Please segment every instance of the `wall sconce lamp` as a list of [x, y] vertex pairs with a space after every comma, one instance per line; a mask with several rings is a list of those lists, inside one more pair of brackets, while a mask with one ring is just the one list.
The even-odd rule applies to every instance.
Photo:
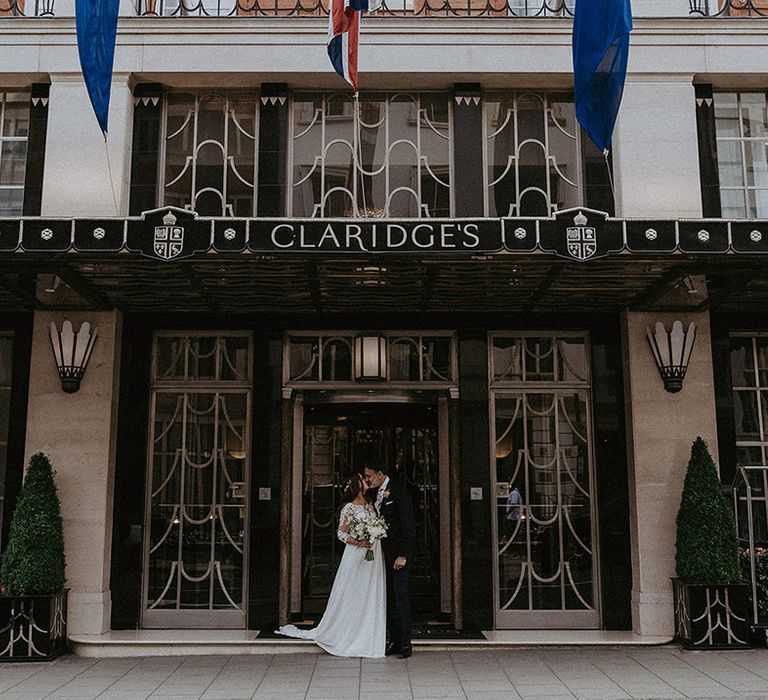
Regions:
[[74, 393], [78, 391], [92, 352], [97, 334], [95, 328], [91, 334], [90, 322], [84, 322], [81, 326], [79, 332], [75, 335], [72, 324], [69, 320], [64, 320], [61, 331], [57, 329], [55, 322], [51, 322], [50, 329], [50, 337], [58, 372], [61, 379], [62, 390], [66, 393]]
[[385, 336], [375, 335], [361, 335], [356, 337], [354, 341], [355, 375], [355, 380], [387, 380], [387, 340]]
[[679, 320], [673, 323], [670, 333], [661, 322], [656, 322], [653, 333], [648, 327], [646, 333], [654, 358], [663, 381], [665, 390], [671, 393], [677, 393], [682, 389], [682, 385], [690, 359], [696, 335], [695, 323], [691, 322], [685, 331], [682, 324]]

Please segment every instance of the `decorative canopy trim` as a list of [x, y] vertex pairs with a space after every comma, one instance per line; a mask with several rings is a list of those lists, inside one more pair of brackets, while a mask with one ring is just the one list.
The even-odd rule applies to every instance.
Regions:
[[618, 219], [588, 208], [564, 210], [549, 218], [378, 219], [282, 219], [207, 218], [183, 209], [163, 207], [135, 217], [74, 219], [42, 217], [0, 219], [0, 253], [126, 253], [167, 261], [211, 254], [246, 254], [278, 256], [396, 254], [454, 256], [547, 254], [568, 260], [585, 261], [626, 254], [653, 256], [733, 254], [748, 255], [768, 254], [768, 220], [682, 219]]

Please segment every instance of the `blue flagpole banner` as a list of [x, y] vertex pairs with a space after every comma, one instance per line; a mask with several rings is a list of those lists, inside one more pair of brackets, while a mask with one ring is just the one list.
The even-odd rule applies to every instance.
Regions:
[[574, 12], [573, 37], [574, 89], [577, 119], [588, 136], [605, 155], [610, 148], [613, 130], [621, 102], [625, 81], [629, 49], [629, 38], [632, 27], [632, 18], [630, 0], [577, 0]]
[[108, 116], [119, 9], [119, 0], [76, 0], [76, 26], [79, 57], [84, 80], [95, 115], [105, 138], [108, 130]]

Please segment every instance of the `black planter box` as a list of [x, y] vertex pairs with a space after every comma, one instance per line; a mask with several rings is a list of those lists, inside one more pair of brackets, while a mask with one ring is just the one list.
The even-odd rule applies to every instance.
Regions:
[[768, 646], [768, 623], [761, 623], [757, 624], [753, 624], [751, 628], [751, 640], [752, 646], [764, 648]]
[[0, 596], [0, 662], [11, 661], [42, 661], [54, 659], [67, 651], [67, 590], [57, 594], [47, 595], [13, 596]]
[[675, 640], [686, 648], [696, 650], [746, 648], [750, 648], [750, 611], [748, 599], [749, 584], [710, 585], [696, 584], [687, 584], [677, 579], [672, 579], [673, 587], [675, 622]]

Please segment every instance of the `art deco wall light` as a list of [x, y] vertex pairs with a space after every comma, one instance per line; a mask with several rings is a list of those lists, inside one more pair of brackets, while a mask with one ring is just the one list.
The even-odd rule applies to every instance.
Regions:
[[89, 361], [97, 335], [96, 328], [91, 332], [90, 322], [84, 322], [76, 335], [70, 320], [65, 320], [60, 332], [53, 321], [50, 325], [50, 337], [58, 372], [60, 377], [62, 390], [67, 393], [74, 393], [78, 391]]
[[691, 322], [685, 331], [682, 322], [678, 320], [673, 322], [671, 331], [667, 331], [663, 323], [656, 322], [653, 333], [650, 328], [646, 328], [646, 334], [658, 369], [667, 392], [676, 393], [682, 389], [682, 385], [691, 356], [696, 334], [695, 322]]

